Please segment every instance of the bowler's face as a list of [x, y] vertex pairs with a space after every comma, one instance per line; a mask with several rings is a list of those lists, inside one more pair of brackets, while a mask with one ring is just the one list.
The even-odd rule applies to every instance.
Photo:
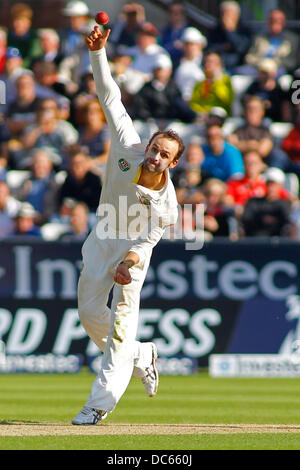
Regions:
[[145, 158], [143, 162], [143, 168], [151, 173], [162, 173], [168, 168], [174, 168], [179, 161], [175, 159], [178, 153], [179, 145], [177, 141], [168, 139], [168, 138], [161, 136], [156, 136], [151, 143], [151, 144], [146, 147]]

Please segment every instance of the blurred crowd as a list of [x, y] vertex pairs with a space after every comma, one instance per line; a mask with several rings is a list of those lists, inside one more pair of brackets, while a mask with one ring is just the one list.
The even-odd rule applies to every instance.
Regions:
[[[124, 104], [145, 144], [155, 130], [171, 128], [177, 131], [185, 142], [185, 151], [177, 167], [171, 173], [181, 209], [178, 224], [173, 234], [180, 233], [183, 238], [193, 233], [204, 234], [206, 241], [216, 237], [227, 237], [233, 241], [243, 237], [286, 237], [300, 241], [300, 203], [299, 199], [300, 153], [300, 44], [297, 34], [287, 28], [285, 12], [277, 9], [270, 12], [260, 30], [252, 31], [242, 23], [239, 2], [222, 1], [217, 25], [205, 33], [190, 21], [180, 0], [169, 3], [166, 24], [160, 30], [148, 20], [146, 10], [141, 4], [133, 2], [126, 3], [115, 22], [109, 25], [111, 32], [107, 52], [112, 74], [120, 88]], [[65, 19], [66, 27], [59, 31], [49, 28], [33, 29], [33, 10], [26, 3], [16, 3], [10, 9], [11, 24], [0, 27], [0, 238], [23, 236], [39, 237], [46, 240], [84, 240], [94, 224], [110, 146], [110, 137], [105, 118], [97, 97], [85, 37], [95, 25], [88, 7], [83, 1], [68, 1], [61, 13]], [[195, 217], [196, 207], [202, 207], [202, 218]]]

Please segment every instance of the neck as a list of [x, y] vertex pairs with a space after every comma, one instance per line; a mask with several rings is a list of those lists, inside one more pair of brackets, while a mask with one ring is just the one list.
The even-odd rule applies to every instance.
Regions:
[[165, 172], [157, 174], [155, 173], [156, 174], [151, 173], [144, 168], [142, 168], [141, 174], [139, 180], [138, 179], [138, 184], [152, 190], [158, 190], [162, 189], [166, 181], [166, 176]]

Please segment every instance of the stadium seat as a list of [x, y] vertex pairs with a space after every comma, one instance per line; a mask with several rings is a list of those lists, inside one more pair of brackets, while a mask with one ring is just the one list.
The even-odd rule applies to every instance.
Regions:
[[141, 142], [144, 144], [148, 143], [150, 138], [158, 129], [158, 127], [155, 122], [149, 121], [134, 120], [133, 123], [135, 128], [141, 139]]
[[288, 91], [290, 89], [293, 78], [292, 75], [286, 74], [284, 75], [283, 75], [278, 78], [278, 82], [281, 87], [284, 91]]
[[11, 190], [15, 190], [21, 187], [23, 183], [30, 175], [30, 171], [24, 170], [9, 170], [6, 175], [7, 183]]
[[283, 139], [286, 137], [293, 127], [294, 127], [292, 123], [282, 122], [275, 122], [271, 123], [269, 128], [271, 135], [275, 138], [279, 139]]
[[245, 123], [245, 121], [243, 117], [228, 117], [222, 127], [223, 133], [225, 137], [229, 137], [236, 129], [244, 125]]
[[202, 138], [201, 134], [204, 131], [200, 129], [199, 125], [195, 124], [188, 124], [178, 121], [172, 121], [174, 122], [170, 122], [167, 126], [166, 129], [171, 129], [178, 133], [185, 145], [188, 145], [192, 137], [195, 136]]
[[68, 226], [60, 223], [46, 223], [41, 227], [41, 231], [42, 237], [45, 241], [55, 241], [60, 235], [64, 233], [68, 230]]
[[231, 77], [231, 81], [234, 92], [234, 103], [233, 101], [231, 112], [232, 110], [232, 116], [241, 116], [243, 110], [242, 109], [241, 100], [243, 96], [247, 89], [253, 81], [254, 77], [249, 76], [245, 75], [232, 75]]
[[293, 196], [297, 198], [299, 197], [299, 181], [298, 176], [294, 173], [287, 173], [286, 176], [284, 184], [284, 188]]

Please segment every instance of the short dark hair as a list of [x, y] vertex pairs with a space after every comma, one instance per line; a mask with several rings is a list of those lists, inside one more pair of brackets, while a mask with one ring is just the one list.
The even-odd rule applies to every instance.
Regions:
[[158, 131], [153, 134], [150, 139], [148, 145], [151, 145], [152, 141], [158, 136], [161, 136], [167, 138], [167, 139], [176, 141], [178, 144], [178, 151], [176, 156], [173, 160], [178, 160], [182, 155], [185, 149], [185, 146], [182, 140], [175, 130], [169, 129], [167, 129], [169, 130], [162, 131]]

